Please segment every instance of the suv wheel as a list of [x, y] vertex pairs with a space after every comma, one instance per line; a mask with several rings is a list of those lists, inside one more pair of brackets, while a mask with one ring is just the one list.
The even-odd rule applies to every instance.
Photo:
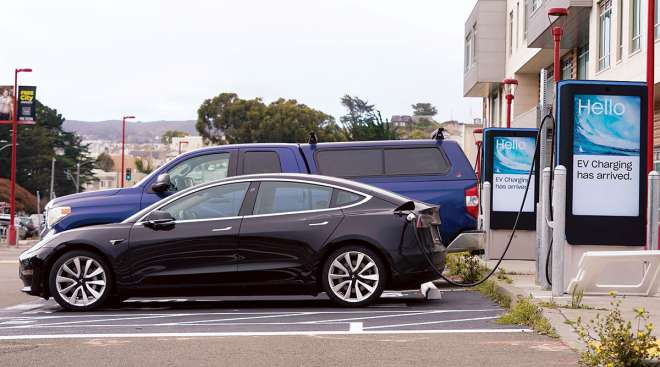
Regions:
[[54, 264], [50, 271], [49, 282], [50, 293], [60, 306], [68, 310], [77, 311], [86, 311], [100, 307], [109, 297], [111, 280], [109, 268], [103, 259], [95, 253], [87, 251], [71, 251], [61, 256]]
[[384, 288], [386, 270], [383, 262], [378, 254], [368, 248], [361, 246], [347, 246], [332, 252], [327, 258], [322, 271], [323, 288], [332, 301], [343, 307], [358, 307], [370, 304], [379, 298]]

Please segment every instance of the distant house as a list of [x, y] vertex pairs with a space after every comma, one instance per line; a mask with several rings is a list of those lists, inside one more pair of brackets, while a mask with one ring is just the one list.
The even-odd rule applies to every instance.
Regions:
[[405, 127], [409, 126], [414, 123], [412, 116], [406, 115], [393, 115], [391, 118], [391, 123], [392, 123], [394, 127]]

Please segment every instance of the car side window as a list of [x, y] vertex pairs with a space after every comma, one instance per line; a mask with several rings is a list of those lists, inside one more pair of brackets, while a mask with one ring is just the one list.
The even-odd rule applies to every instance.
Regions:
[[354, 149], [352, 150], [322, 150], [317, 153], [317, 161], [321, 174], [336, 177], [356, 177], [375, 176], [383, 174], [383, 158], [381, 149]]
[[238, 216], [241, 206], [250, 183], [248, 182], [241, 182], [215, 186], [192, 193], [176, 200], [164, 206], [160, 210], [168, 212], [177, 220], [212, 219]]
[[339, 189], [335, 189], [336, 193], [335, 192], [335, 197], [333, 207], [340, 207], [350, 205], [358, 202], [365, 198], [364, 196], [351, 192]]
[[260, 185], [255, 204], [253, 214], [270, 214], [312, 210], [326, 209], [330, 207], [330, 203], [333, 188], [319, 185], [293, 182], [275, 181], [263, 181]]
[[179, 163], [169, 171], [173, 191], [180, 191], [187, 188], [204, 183], [228, 177], [230, 153], [217, 153], [199, 156], [191, 158]]
[[243, 174], [277, 173], [281, 173], [282, 171], [279, 156], [277, 152], [269, 151], [248, 151], [243, 154]]
[[387, 149], [384, 151], [385, 175], [413, 175], [436, 174], [445, 174], [450, 170], [450, 165], [446, 158], [439, 148], [427, 147], [429, 148], [411, 148]]

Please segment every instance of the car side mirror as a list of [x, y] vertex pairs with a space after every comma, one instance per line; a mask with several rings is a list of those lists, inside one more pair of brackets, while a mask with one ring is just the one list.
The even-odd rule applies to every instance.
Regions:
[[146, 217], [144, 221], [144, 226], [155, 230], [162, 229], [168, 229], [174, 226], [175, 222], [175, 218], [168, 212], [159, 210], [155, 210]]
[[151, 185], [152, 190], [157, 193], [161, 193], [165, 192], [169, 190], [171, 186], [171, 182], [170, 177], [168, 173], [163, 173], [158, 176], [155, 183]]

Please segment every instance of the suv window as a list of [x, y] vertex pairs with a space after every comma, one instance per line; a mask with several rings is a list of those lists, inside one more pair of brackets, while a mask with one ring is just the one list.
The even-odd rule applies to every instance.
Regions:
[[300, 211], [325, 209], [329, 208], [333, 188], [319, 185], [292, 182], [276, 181], [263, 181], [260, 185], [255, 204], [253, 214], [268, 214]]
[[439, 147], [420, 147], [417, 148], [356, 149], [346, 150], [329, 150], [319, 151], [316, 156], [319, 171], [325, 175], [350, 178], [355, 177], [380, 176], [445, 174], [449, 171], [450, 163]]
[[169, 171], [173, 191], [179, 191], [197, 185], [215, 180], [226, 178], [228, 175], [230, 153], [218, 153], [214, 154], [210, 154], [194, 157], [181, 162]]
[[428, 148], [413, 148], [391, 149], [386, 149], [384, 153], [385, 165], [385, 171], [386, 175], [409, 175], [432, 174], [446, 174], [449, 170], [449, 163], [439, 149], [430, 147]]
[[250, 151], [243, 154], [243, 174], [275, 173], [279, 173], [282, 172], [279, 156], [276, 152], [268, 151]]
[[248, 182], [242, 182], [216, 186], [198, 191], [185, 196], [166, 205], [160, 209], [169, 213], [177, 220], [211, 219], [238, 216], [242, 203], [250, 183]]
[[382, 175], [382, 149], [354, 149], [352, 150], [326, 150], [317, 152], [317, 160], [320, 172], [325, 175], [340, 177], [354, 177]]

